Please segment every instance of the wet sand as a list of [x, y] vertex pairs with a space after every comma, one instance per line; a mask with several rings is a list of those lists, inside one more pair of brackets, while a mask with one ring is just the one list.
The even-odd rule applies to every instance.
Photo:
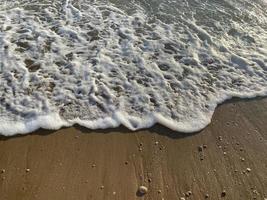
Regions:
[[[100, 199], [111, 200], [128, 200], [137, 199], [160, 200], [193, 199], [197, 200], [204, 199], [213, 199], [246, 200], [257, 199], [264, 200], [267, 196], [267, 98], [246, 101], [234, 100], [225, 103], [217, 108], [210, 125], [199, 133], [189, 134], [176, 133], [168, 129], [158, 125], [150, 129], [132, 132], [123, 127], [106, 130], [89, 130], [78, 126], [54, 131], [40, 130], [30, 135], [0, 138], [0, 200], [96, 200]], [[143, 196], [138, 195], [137, 190], [140, 185], [146, 186], [149, 191]]]

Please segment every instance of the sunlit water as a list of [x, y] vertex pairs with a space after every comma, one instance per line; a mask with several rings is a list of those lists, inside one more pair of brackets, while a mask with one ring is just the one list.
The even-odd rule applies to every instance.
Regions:
[[6, 135], [31, 132], [39, 128], [55, 129], [77, 123], [92, 129], [116, 127], [122, 124], [133, 130], [149, 127], [156, 123], [160, 123], [176, 131], [189, 132], [197, 131], [205, 127], [210, 121], [217, 104], [232, 97], [244, 98], [267, 95], [267, 4], [265, 0], [116, 0], [106, 1], [102, 0], [92, 1], [86, 0], [66, 1], [56, 0], [46, 1], [22, 0], [6, 1], [0, 0], [0, 133]]

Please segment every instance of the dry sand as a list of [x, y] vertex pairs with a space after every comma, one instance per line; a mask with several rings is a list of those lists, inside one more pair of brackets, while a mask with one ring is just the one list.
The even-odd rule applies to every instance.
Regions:
[[[196, 200], [205, 199], [217, 199], [246, 200], [267, 198], [267, 98], [257, 99], [258, 100], [244, 101], [233, 100], [218, 107], [210, 125], [201, 132], [189, 135], [177, 133], [158, 125], [150, 129], [132, 132], [122, 127], [115, 129], [93, 131], [79, 127], [67, 128], [55, 131], [40, 130], [30, 135], [5, 138], [1, 136], [0, 145], [0, 174], [0, 200], [96, 200], [100, 199], [111, 200], [130, 200], [134, 199], [165, 200], [194, 199]], [[142, 197], [136, 192], [140, 184], [148, 187], [148, 192]]]

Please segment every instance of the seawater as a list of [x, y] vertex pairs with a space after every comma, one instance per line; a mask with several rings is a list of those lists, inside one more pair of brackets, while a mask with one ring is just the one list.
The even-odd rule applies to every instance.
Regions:
[[194, 132], [202, 129], [210, 123], [213, 112], [218, 104], [233, 97], [248, 98], [267, 95], [267, 0], [261, 0], [95, 0], [18, 0], [6, 1], [0, 0], [0, 134], [7, 135], [29, 133], [39, 128], [52, 129], [78, 124], [93, 129], [116, 127], [122, 124], [132, 130], [151, 127], [157, 122], [179, 132]]

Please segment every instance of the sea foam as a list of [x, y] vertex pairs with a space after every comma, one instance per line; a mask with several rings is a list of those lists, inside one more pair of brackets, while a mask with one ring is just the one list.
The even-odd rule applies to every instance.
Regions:
[[142, 1], [91, 1], [87, 0], [73, 1], [36, 1], [32, 0], [8, 1], [0, 1], [0, 134], [7, 135], [29, 133], [39, 128], [52, 129], [78, 124], [93, 129], [117, 127], [122, 124], [132, 130], [151, 127], [157, 122], [179, 132], [194, 132], [202, 129], [210, 123], [214, 110], [218, 104], [233, 97], [248, 98], [267, 95], [267, 20], [266, 5], [265, 1], [239, 0], [210, 1], [204, 2], [199, 0], [157, 1], [146, 2]]

